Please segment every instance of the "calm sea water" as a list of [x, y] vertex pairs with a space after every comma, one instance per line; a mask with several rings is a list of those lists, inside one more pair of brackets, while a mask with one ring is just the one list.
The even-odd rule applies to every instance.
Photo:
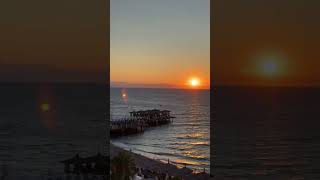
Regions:
[[[212, 147], [214, 151], [213, 162], [214, 171], [217, 177], [235, 179], [320, 179], [320, 145], [319, 124], [320, 90], [315, 88], [243, 88], [235, 87], [223, 88], [214, 89], [213, 115], [211, 124], [214, 128], [214, 134]], [[73, 84], [55, 85], [2, 84], [0, 91], [0, 164], [6, 164], [10, 175], [26, 176], [47, 174], [48, 170], [54, 173], [62, 173], [64, 167], [58, 162], [79, 153], [83, 156], [91, 155], [105, 150], [106, 130], [105, 124], [106, 100], [100, 97], [105, 97], [105, 87], [96, 85], [77, 85]], [[123, 99], [121, 95], [122, 89], [111, 89], [111, 114], [113, 118], [122, 117], [130, 111], [135, 110], [155, 108], [172, 110], [172, 115], [177, 117], [172, 124], [153, 128], [142, 134], [115, 139], [113, 143], [147, 156], [165, 161], [169, 159], [176, 162], [187, 163], [190, 168], [209, 168], [210, 100], [208, 91], [152, 89], [125, 89], [128, 97]], [[45, 111], [40, 107], [44, 104], [50, 105], [49, 111]]]
[[220, 178], [241, 179], [272, 179], [274, 180], [320, 179], [320, 130], [320, 89], [312, 88], [260, 88], [218, 87], [214, 92], [214, 112], [213, 116], [214, 138], [214, 156], [213, 161], [215, 175]]
[[[112, 139], [112, 143], [148, 157], [158, 159], [164, 161], [168, 160], [179, 163], [186, 163], [188, 168], [201, 169], [205, 168], [209, 171], [210, 137], [210, 92], [207, 90], [186, 90], [164, 89], [129, 89], [111, 88], [111, 118], [115, 119], [127, 116], [129, 112], [134, 110], [159, 109], [166, 109], [172, 111], [171, 114], [176, 117], [171, 124], [152, 128], [141, 134]], [[120, 94], [126, 93], [128, 97], [124, 98]]]
[[94, 155], [98, 152], [105, 154], [106, 150], [106, 119], [105, 115], [106, 109], [106, 99], [100, 98], [105, 96], [105, 86], [86, 84], [62, 84], [50, 85], [40, 84], [36, 85], [32, 84], [2, 84], [0, 87], [0, 165], [5, 164], [8, 169], [9, 177], [18, 176], [26, 177], [35, 176], [43, 176], [50, 172], [54, 174], [59, 174], [63, 172], [63, 166], [59, 161], [67, 159], [78, 153], [82, 156], [87, 156]]

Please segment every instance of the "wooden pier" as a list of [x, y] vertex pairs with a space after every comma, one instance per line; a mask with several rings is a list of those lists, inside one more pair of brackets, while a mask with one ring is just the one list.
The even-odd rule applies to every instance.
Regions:
[[166, 110], [164, 110], [152, 109], [154, 110], [136, 111], [130, 112], [130, 117], [121, 119], [111, 120], [110, 127], [111, 125], [111, 129], [110, 133], [112, 137], [126, 135], [139, 133], [143, 132], [149, 127], [159, 126], [162, 125], [171, 123], [174, 117], [170, 115], [170, 111]]

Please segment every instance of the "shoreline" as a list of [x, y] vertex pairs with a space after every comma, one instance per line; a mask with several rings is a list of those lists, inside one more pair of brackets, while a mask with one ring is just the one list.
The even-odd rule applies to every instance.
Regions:
[[194, 174], [192, 170], [187, 168], [179, 168], [175, 165], [166, 163], [143, 156], [126, 150], [119, 147], [113, 144], [110, 144], [110, 160], [121, 152], [125, 152], [129, 153], [134, 160], [135, 163], [137, 167], [148, 170], [164, 173], [169, 172], [167, 173], [171, 176], [175, 176], [182, 177], [186, 180], [203, 180], [212, 179], [214, 178], [210, 178], [209, 174], [205, 173], [202, 173]]

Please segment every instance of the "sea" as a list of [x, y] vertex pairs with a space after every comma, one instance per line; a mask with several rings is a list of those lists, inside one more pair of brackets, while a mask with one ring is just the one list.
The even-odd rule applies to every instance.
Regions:
[[83, 157], [91, 156], [95, 155], [99, 152], [105, 155], [107, 151], [106, 126], [107, 99], [106, 86], [95, 84], [47, 84], [43, 83], [33, 84], [21, 84], [7, 83], [0, 85], [0, 173], [1, 176], [5, 170], [8, 175], [8, 179], [40, 179], [52, 176], [63, 175], [64, 167], [59, 161], [71, 158], [77, 154]]
[[210, 168], [210, 90], [180, 89], [169, 89], [135, 88], [111, 88], [110, 93], [110, 115], [112, 120], [116, 120], [125, 117], [129, 117], [129, 112], [133, 111], [153, 109], [170, 110], [172, 116], [176, 117], [171, 124], [151, 128], [140, 134], [125, 136], [119, 138], [111, 139], [111, 143], [122, 148], [126, 149], [153, 159], [159, 160], [167, 163], [168, 161], [180, 167], [185, 167], [198, 171], [204, 171], [209, 172]]
[[[320, 179], [320, 122], [319, 108], [320, 104], [320, 89], [305, 87], [217, 87], [213, 89], [213, 100], [210, 104], [210, 92], [206, 90], [195, 90], [128, 88], [110, 88], [110, 117], [114, 119], [128, 116], [129, 111], [151, 109], [165, 109], [170, 110], [172, 115], [176, 117], [171, 124], [151, 128], [141, 134], [112, 139], [111, 143], [151, 158], [175, 163], [182, 166], [185, 162], [189, 168], [202, 171], [205, 167], [207, 173], [211, 169], [217, 179], [263, 180], [267, 179], [278, 180], [306, 180]], [[89, 84], [11, 84], [0, 84], [0, 176], [5, 168], [10, 178], [18, 176], [22, 179], [29, 177], [47, 177], [51, 174], [55, 175], [63, 173], [64, 168], [60, 161], [70, 158], [77, 153], [81, 156], [90, 156], [100, 152], [107, 152], [106, 113], [109, 109], [105, 85]]]
[[264, 179], [281, 180], [313, 180], [320, 179], [320, 108], [320, 89], [308, 87], [217, 87], [213, 89], [213, 100], [212, 126], [214, 130], [213, 137], [212, 165], [214, 174], [217, 179], [264, 180]]

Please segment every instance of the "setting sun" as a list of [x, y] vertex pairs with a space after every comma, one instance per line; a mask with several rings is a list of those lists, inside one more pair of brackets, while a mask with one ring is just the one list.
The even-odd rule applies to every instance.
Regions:
[[199, 86], [200, 84], [200, 83], [199, 79], [195, 78], [192, 78], [192, 80], [191, 78], [189, 82], [190, 86], [195, 87]]
[[277, 78], [277, 79], [282, 77], [287, 74], [288, 68], [287, 70], [288, 65], [286, 62], [286, 58], [282, 56], [278, 55], [269, 55], [264, 57], [263, 57], [258, 61], [257, 62], [257, 66], [256, 70], [259, 75], [264, 78], [273, 78], [271, 79]]
[[268, 59], [270, 60], [266, 60], [261, 63], [261, 70], [264, 75], [269, 76], [274, 76], [278, 74], [279, 72], [279, 67], [277, 61], [276, 61], [272, 59]]

